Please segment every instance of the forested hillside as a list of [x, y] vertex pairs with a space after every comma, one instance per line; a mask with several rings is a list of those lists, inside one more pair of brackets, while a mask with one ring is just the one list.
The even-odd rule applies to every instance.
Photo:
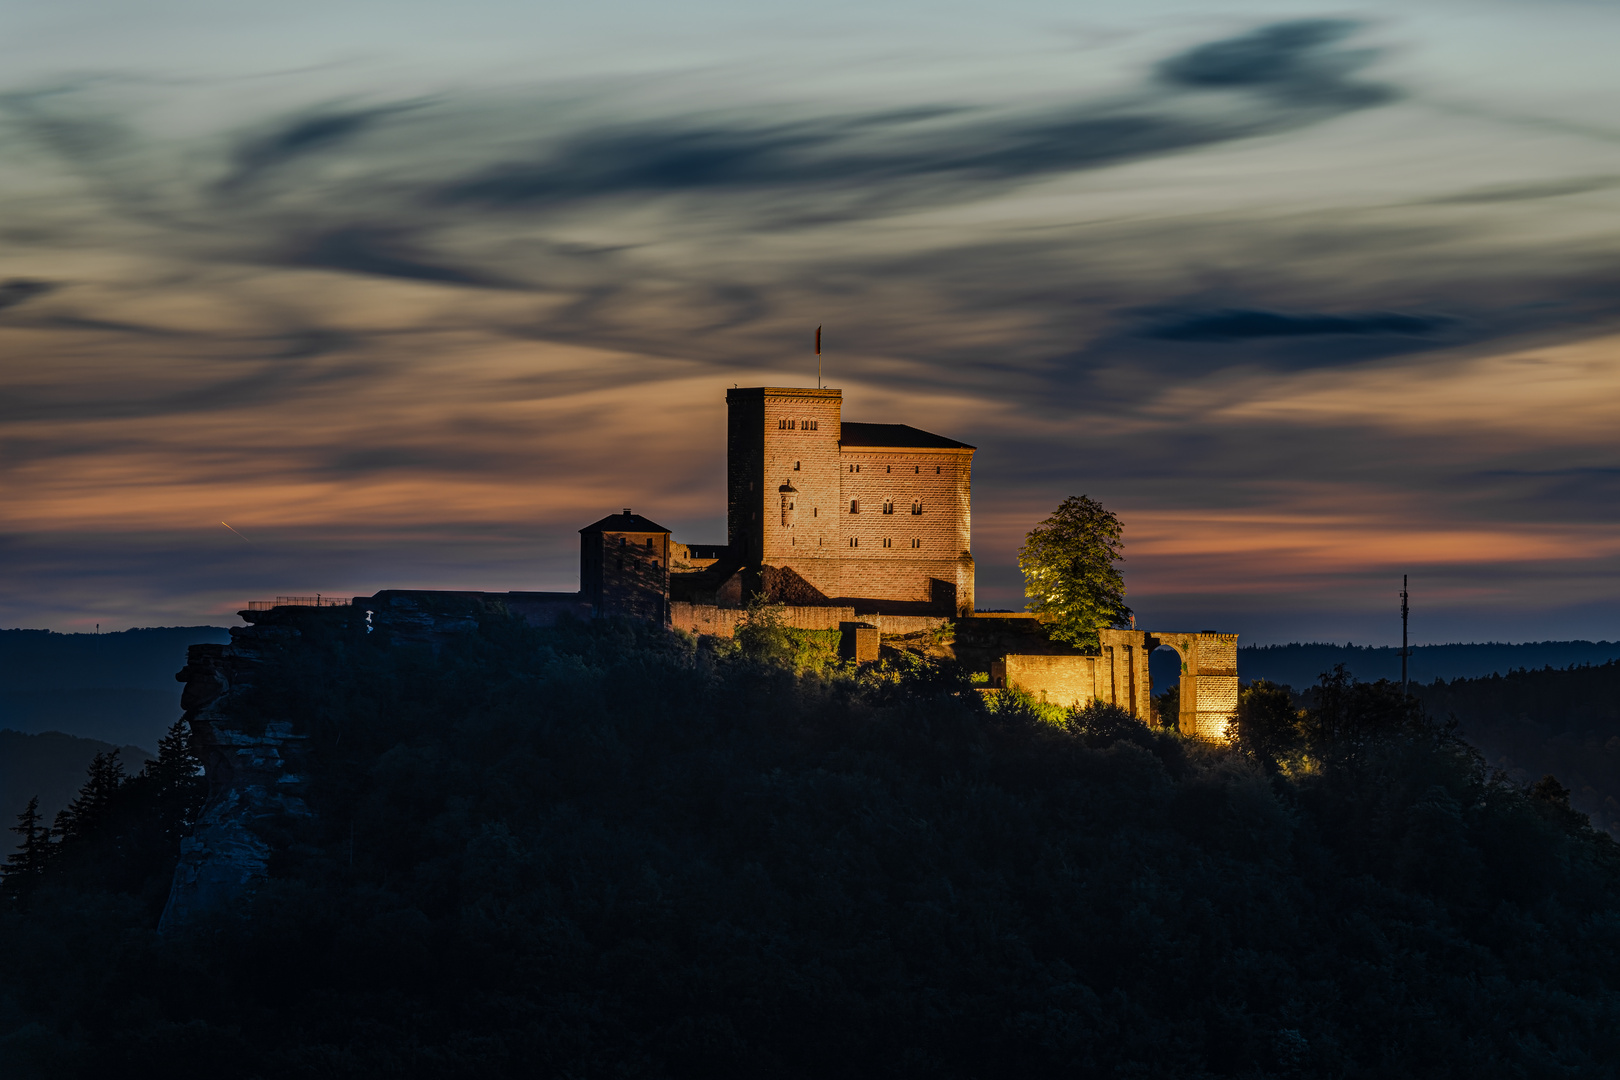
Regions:
[[733, 648], [612, 624], [541, 632], [491, 619], [437, 656], [369, 636], [339, 615], [312, 622], [258, 682], [262, 715], [292, 721], [311, 741], [313, 823], [265, 823], [274, 876], [242, 910], [161, 940], [136, 853], [161, 876], [163, 843], [132, 847], [117, 836], [168, 837], [191, 810], [154, 778], [110, 826], [87, 813], [60, 872], [8, 876], [0, 942], [0, 1057], [17, 1076], [536, 1077], [1514, 1076], [1607, 1075], [1620, 1060], [1620, 857], [1548, 781], [1527, 788], [1494, 777], [1473, 752], [1384, 687], [1332, 682], [1306, 716], [1264, 685], [1246, 692], [1240, 746], [1221, 750], [1149, 730], [1105, 706], [1062, 715], [1006, 693], [981, 694], [949, 666], [904, 657], [856, 674], [764, 623]]
[[1483, 678], [1434, 683], [1412, 688], [1435, 716], [1456, 716], [1463, 735], [1480, 749], [1488, 762], [1526, 780], [1553, 772], [1571, 789], [1573, 805], [1592, 816], [1595, 825], [1620, 836], [1620, 661], [1595, 666], [1519, 671]]

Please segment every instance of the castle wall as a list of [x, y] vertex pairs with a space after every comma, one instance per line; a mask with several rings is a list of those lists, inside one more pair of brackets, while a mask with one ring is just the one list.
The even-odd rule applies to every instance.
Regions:
[[957, 614], [972, 612], [974, 567], [971, 552], [971, 450], [873, 449], [846, 446], [841, 449], [840, 496], [843, 542], [840, 582], [833, 595], [918, 602], [938, 602], [944, 599], [936, 582], [946, 583], [952, 596], [946, 601]]
[[[714, 605], [689, 603], [677, 601], [670, 604], [670, 626], [694, 634], [733, 638], [739, 625], [746, 621], [748, 610], [740, 608], [724, 608]], [[818, 630], [838, 630], [841, 623], [854, 621], [856, 617], [853, 607], [820, 606], [816, 607], [788, 606], [781, 609], [780, 616], [783, 625], [799, 629]]]

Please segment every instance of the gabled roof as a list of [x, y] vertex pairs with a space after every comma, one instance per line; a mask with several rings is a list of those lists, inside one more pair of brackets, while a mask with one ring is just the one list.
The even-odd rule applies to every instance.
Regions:
[[659, 533], [668, 534], [670, 530], [659, 525], [644, 517], [635, 514], [627, 509], [622, 513], [608, 516], [580, 530], [580, 533], [607, 532], [648, 533]]
[[910, 448], [921, 449], [976, 449], [976, 447], [902, 424], [877, 424], [842, 422], [839, 445], [853, 447]]

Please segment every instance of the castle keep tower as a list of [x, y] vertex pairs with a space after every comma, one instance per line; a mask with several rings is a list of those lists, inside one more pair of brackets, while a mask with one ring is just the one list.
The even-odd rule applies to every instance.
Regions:
[[973, 608], [974, 563], [971, 553], [970, 487], [973, 446], [904, 425], [842, 422], [840, 389], [757, 387], [728, 390], [728, 536], [731, 553], [746, 565], [789, 568], [828, 598], [885, 602], [892, 607], [969, 615]]

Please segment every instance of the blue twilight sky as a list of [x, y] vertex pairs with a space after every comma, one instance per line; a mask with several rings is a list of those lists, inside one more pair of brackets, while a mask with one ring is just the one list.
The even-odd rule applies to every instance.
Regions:
[[1130, 598], [1147, 627], [1238, 630], [1248, 640], [1393, 640], [1400, 574], [1411, 573], [1419, 641], [1620, 636], [1620, 123], [1619, 8], [1595, 3], [1211, 4], [234, 4], [215, 2], [0, 6], [0, 625], [60, 629], [227, 621], [244, 600], [300, 592], [368, 593], [382, 587], [574, 588], [578, 526], [627, 504], [698, 542], [722, 541], [723, 390], [734, 383], [808, 383], [814, 325], [826, 325], [827, 373], [852, 420], [911, 423], [977, 444], [974, 530], [981, 606], [1022, 607], [1015, 555], [1023, 533], [1069, 493], [1096, 496], [1125, 520]]

